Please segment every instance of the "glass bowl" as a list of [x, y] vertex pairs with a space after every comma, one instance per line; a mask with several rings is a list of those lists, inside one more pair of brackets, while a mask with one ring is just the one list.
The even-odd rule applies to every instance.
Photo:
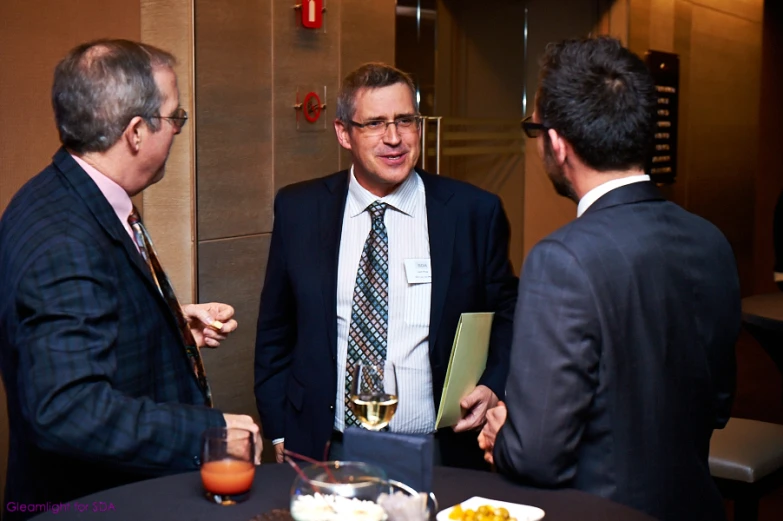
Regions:
[[379, 496], [376, 501], [383, 508], [387, 515], [387, 521], [427, 521], [433, 518], [439, 509], [437, 499], [433, 493], [420, 493], [402, 482], [388, 479], [384, 483], [384, 489]]
[[354, 519], [365, 521], [384, 521], [387, 517], [384, 511], [376, 502], [381, 493], [389, 491], [386, 474], [381, 468], [361, 462], [330, 461], [303, 467], [293, 482], [290, 495], [290, 515], [297, 521], [350, 521]]

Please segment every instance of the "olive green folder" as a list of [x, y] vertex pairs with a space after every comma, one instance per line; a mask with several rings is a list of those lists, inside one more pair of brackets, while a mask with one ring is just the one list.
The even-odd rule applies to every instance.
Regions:
[[494, 312], [482, 312], [480, 313], [463, 313], [458, 324], [454, 340], [436, 421], [436, 428], [449, 427], [455, 425], [462, 417], [460, 401], [475, 388], [486, 366], [491, 328]]

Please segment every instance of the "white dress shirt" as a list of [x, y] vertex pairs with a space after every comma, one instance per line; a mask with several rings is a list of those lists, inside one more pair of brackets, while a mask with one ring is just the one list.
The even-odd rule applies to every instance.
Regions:
[[594, 188], [585, 194], [579, 201], [577, 211], [577, 218], [581, 216], [594, 202], [607, 193], [617, 188], [634, 183], [646, 181], [650, 181], [650, 176], [643, 174], [641, 175], [636, 175], [615, 179], [602, 184]]
[[351, 170], [339, 252], [337, 291], [337, 387], [334, 429], [344, 431], [346, 365], [353, 296], [361, 253], [371, 228], [371, 215], [365, 209], [377, 199], [388, 204], [384, 217], [387, 232], [389, 253], [389, 317], [387, 343], [387, 360], [395, 364], [399, 402], [396, 413], [390, 424], [391, 432], [427, 433], [435, 431], [435, 416], [428, 342], [430, 315], [431, 283], [408, 283], [404, 264], [405, 259], [430, 260], [425, 188], [418, 174], [414, 171], [392, 194], [380, 199], [362, 187], [355, 178]]

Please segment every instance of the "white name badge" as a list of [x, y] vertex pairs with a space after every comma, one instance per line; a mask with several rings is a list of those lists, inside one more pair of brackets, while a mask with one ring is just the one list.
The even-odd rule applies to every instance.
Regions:
[[432, 283], [431, 262], [429, 258], [424, 259], [405, 259], [404, 261], [407, 279], [408, 284]]

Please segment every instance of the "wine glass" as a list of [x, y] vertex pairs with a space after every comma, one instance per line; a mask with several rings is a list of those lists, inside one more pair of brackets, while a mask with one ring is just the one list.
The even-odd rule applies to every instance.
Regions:
[[351, 409], [364, 428], [375, 431], [379, 431], [388, 425], [396, 411], [398, 401], [396, 372], [394, 364], [390, 362], [383, 363], [372, 361], [356, 363], [352, 368], [351, 399]]

